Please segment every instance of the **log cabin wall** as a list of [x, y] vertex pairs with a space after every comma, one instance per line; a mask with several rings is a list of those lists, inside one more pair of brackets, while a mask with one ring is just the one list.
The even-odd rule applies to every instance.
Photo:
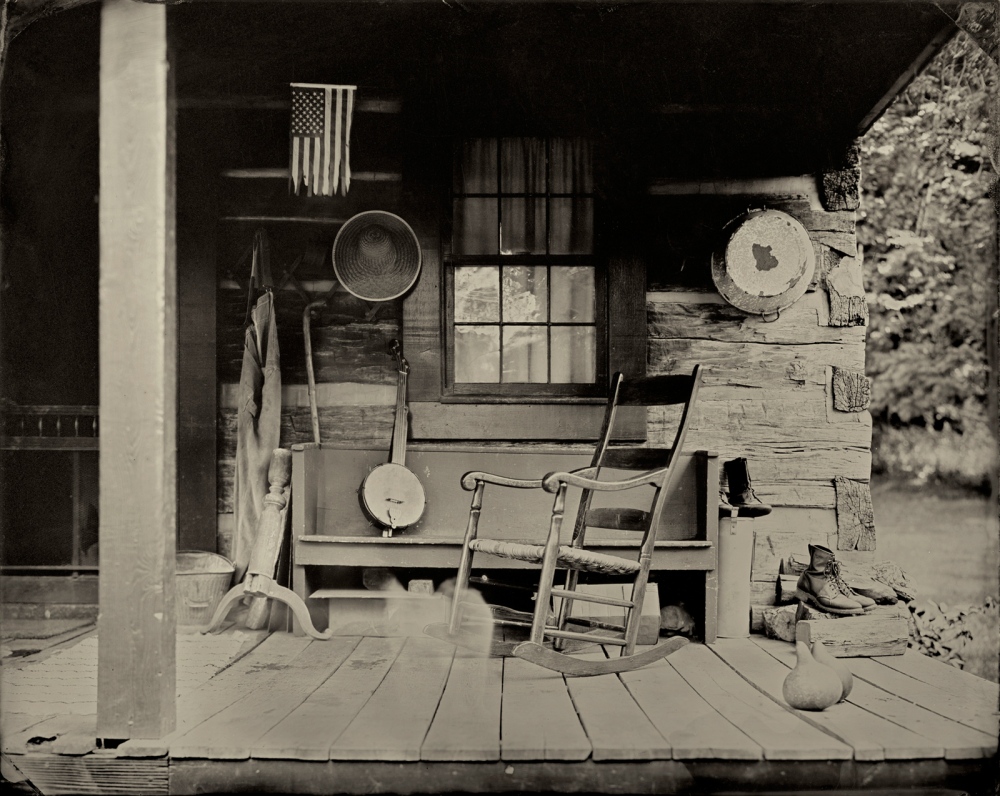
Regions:
[[[623, 224], [616, 237], [639, 242], [647, 275], [647, 367], [651, 373], [686, 369], [697, 359], [711, 368], [691, 445], [749, 457], [757, 492], [777, 509], [760, 522], [754, 570], [763, 600], [783, 551], [824, 539], [844, 557], [870, 554], [874, 529], [867, 486], [870, 437], [863, 355], [865, 311], [850, 201], [829, 199], [855, 176], [856, 164], [790, 182], [786, 175], [816, 174], [890, 100], [902, 79], [933, 53], [943, 25], [939, 8], [902, 3], [808, 5], [637, 3], [607, 9], [538, 4], [475, 4], [475, 9], [431, 2], [406, 4], [191, 3], [171, 6], [167, 19], [177, 77], [178, 461], [178, 547], [218, 547], [229, 552], [236, 401], [249, 266], [241, 258], [260, 225], [271, 235], [273, 273], [279, 282], [298, 260], [294, 279], [278, 290], [278, 322], [285, 388], [281, 443], [311, 441], [303, 351], [302, 308], [331, 286], [330, 246], [341, 221], [367, 208], [397, 211], [417, 229], [427, 266], [440, 263], [442, 145], [457, 135], [591, 135], [613, 156], [605, 167], [615, 180], [603, 198]], [[4, 340], [4, 397], [26, 403], [93, 403], [96, 387], [97, 3], [35, 21], [10, 47], [4, 91]], [[388, 449], [395, 375], [384, 344], [402, 333], [403, 301], [371, 307], [341, 292], [314, 315], [312, 324], [323, 440], [358, 440]], [[708, 242], [730, 218], [752, 206], [776, 206], [804, 222], [817, 251], [814, 289], [771, 325], [743, 315], [720, 301], [707, 276]], [[352, 145], [355, 179], [348, 197], [316, 201], [287, 195], [288, 81], [357, 82], [361, 91]], [[68, 358], [38, 354], [29, 368], [23, 361], [44, 343], [72, 353]], [[651, 442], [657, 441], [663, 418], [650, 417]], [[668, 182], [715, 174], [712, 184]], [[35, 328], [57, 314], [59, 329]]]
[[[610, 15], [600, 10], [533, 4], [481, 4], [470, 14], [443, 4], [244, 5], [223, 3], [174, 7], [178, 59], [179, 149], [185, 155], [184, 135], [212, 150], [198, 195], [216, 224], [202, 238], [216, 265], [214, 323], [218, 356], [216, 505], [223, 553], [231, 523], [236, 391], [239, 375], [249, 265], [244, 255], [258, 226], [270, 233], [273, 273], [279, 284], [295, 264], [295, 278], [276, 292], [284, 399], [281, 444], [311, 441], [302, 334], [302, 309], [331, 286], [330, 247], [341, 222], [366, 209], [396, 211], [416, 229], [426, 262], [418, 291], [436, 279], [446, 224], [450, 145], [457, 138], [483, 136], [590, 136], [603, 154], [604, 252], [640, 255], [646, 271], [645, 365], [650, 372], [681, 370], [700, 360], [711, 368], [692, 444], [749, 459], [756, 490], [777, 509], [758, 525], [769, 554], [784, 542], [823, 541], [839, 549], [871, 547], [873, 529], [865, 498], [870, 459], [870, 427], [864, 404], [864, 307], [849, 190], [836, 200], [834, 188], [857, 181], [853, 164], [825, 172], [845, 151], [863, 118], [908, 67], [927, 56], [926, 43], [943, 25], [936, 11], [897, 4], [858, 7], [824, 6], [625, 4]], [[395, 373], [384, 345], [403, 334], [404, 301], [369, 306], [341, 292], [313, 315], [312, 335], [323, 441], [362, 441], [388, 449]], [[754, 206], [776, 207], [797, 217], [810, 233], [817, 254], [817, 275], [812, 291], [770, 325], [724, 305], [710, 282], [707, 254], [728, 220]], [[358, 83], [360, 100], [351, 139], [354, 180], [348, 197], [309, 199], [287, 195], [289, 81]], [[837, 530], [838, 495], [849, 523]], [[410, 395], [426, 370], [414, 368]], [[649, 418], [653, 442], [663, 419]], [[670, 183], [710, 176], [712, 183]]]
[[[758, 542], [754, 569], [756, 601], [772, 600], [778, 563], [787, 553], [804, 553], [808, 543], [822, 543], [852, 558], [872, 547], [873, 530], [856, 511], [842, 512], [841, 522], [861, 522], [860, 531], [838, 530], [837, 493], [865, 494], [870, 473], [871, 420], [864, 397], [852, 399], [851, 387], [864, 384], [864, 319], [837, 313], [845, 295], [858, 290], [860, 269], [852, 210], [824, 210], [819, 177], [728, 180], [717, 193], [705, 194], [697, 183], [652, 182], [648, 197], [624, 200], [633, 218], [629, 225], [641, 239], [647, 275], [647, 370], [650, 374], [684, 372], [699, 362], [709, 367], [689, 440], [692, 448], [718, 450], [724, 460], [746, 456], [758, 496], [776, 507], [773, 514], [757, 521]], [[346, 199], [289, 199], [284, 181], [250, 169], [224, 171], [219, 249], [235, 263], [244, 255], [254, 228], [265, 225], [271, 237], [273, 275], [276, 281], [301, 257], [294, 276], [311, 300], [331, 287], [330, 246], [340, 219], [365, 209], [386, 209], [405, 214], [401, 183], [395, 179], [366, 180], [369, 171], [401, 168], [390, 139], [370, 163], [361, 144], [354, 166], [362, 175]], [[341, 291], [312, 318], [312, 340], [322, 438], [326, 442], [353, 441], [389, 448], [396, 372], [385, 350], [389, 340], [401, 335], [401, 300], [370, 306]], [[813, 241], [817, 269], [808, 293], [771, 323], [728, 306], [711, 284], [707, 259], [725, 223], [749, 207], [771, 207], [788, 213], [803, 223]], [[246, 307], [246, 277], [221, 259], [218, 291], [219, 345], [219, 547], [228, 551], [236, 435], [236, 399], [242, 353], [242, 322]], [[289, 285], [278, 292], [278, 322], [283, 378], [282, 445], [312, 441], [305, 373], [302, 316], [307, 297]], [[648, 418], [648, 444], [668, 444], [676, 418], [652, 410]], [[420, 228], [434, 227], [433, 212]], [[366, 112], [363, 105], [358, 118], [362, 131]]]
[[357, 442], [388, 450], [393, 424], [397, 367], [387, 345], [401, 334], [402, 299], [368, 304], [341, 289], [329, 295], [335, 283], [331, 257], [332, 244], [343, 222], [359, 212], [376, 209], [396, 213], [413, 222], [413, 213], [403, 195], [402, 101], [388, 88], [361, 87], [352, 127], [351, 184], [347, 196], [321, 197], [289, 196], [287, 166], [288, 108], [280, 99], [257, 109], [220, 111], [238, 123], [252, 113], [260, 127], [229, 150], [227, 162], [219, 169], [217, 242], [218, 432], [217, 508], [219, 515], [219, 552], [229, 554], [231, 543], [238, 400], [250, 266], [247, 254], [256, 229], [267, 230], [275, 298], [282, 378], [281, 446], [313, 442], [307, 386], [303, 314], [308, 303], [328, 297], [327, 302], [311, 312], [310, 332], [321, 438], [324, 443]]
[[[649, 228], [656, 230], [647, 257], [648, 370], [651, 374], [682, 372], [699, 362], [708, 367], [688, 440], [692, 447], [719, 451], [721, 461], [747, 457], [754, 490], [775, 511], [754, 521], [756, 540], [753, 567], [753, 603], [773, 604], [780, 561], [791, 553], [806, 557], [808, 543], [825, 544], [846, 561], [871, 558], [875, 539], [870, 500], [871, 426], [864, 369], [867, 319], [853, 209], [826, 210], [836, 204], [823, 191], [823, 175], [794, 178], [720, 181], [714, 184], [654, 182], [647, 208]], [[800, 221], [810, 234], [816, 259], [816, 272], [807, 293], [772, 322], [745, 313], [727, 304], [713, 286], [705, 263], [724, 223], [746, 210], [760, 206], [784, 211]], [[660, 410], [650, 410], [649, 441], [668, 443], [675, 418]], [[845, 292], [852, 295], [858, 312], [843, 313]]]

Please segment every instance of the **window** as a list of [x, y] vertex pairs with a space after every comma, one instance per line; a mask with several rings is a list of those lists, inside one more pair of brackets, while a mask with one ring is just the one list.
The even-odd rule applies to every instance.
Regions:
[[[613, 190], [621, 182], [594, 178], [601, 164], [587, 141], [565, 138], [482, 138], [453, 142], [443, 138], [409, 139], [414, 149], [404, 176], [409, 205], [407, 216], [422, 243], [421, 277], [403, 302], [402, 347], [411, 367], [408, 383], [411, 434], [414, 441], [594, 441], [600, 428], [609, 375], [619, 370], [628, 375], [644, 375], [646, 359], [645, 256], [631, 216], [631, 198]], [[630, 440], [645, 438], [645, 411], [624, 419]], [[603, 222], [607, 207], [625, 208], [626, 217]], [[596, 200], [610, 190], [613, 201], [606, 206]]]
[[453, 182], [451, 251], [445, 262], [446, 332], [447, 337], [446, 388], [451, 395], [585, 396], [599, 394], [606, 381], [604, 273], [595, 258], [593, 161], [590, 143], [584, 139], [490, 138], [466, 140], [456, 147]]

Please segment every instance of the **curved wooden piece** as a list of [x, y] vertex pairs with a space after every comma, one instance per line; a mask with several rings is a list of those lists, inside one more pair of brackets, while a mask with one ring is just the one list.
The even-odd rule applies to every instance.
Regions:
[[308, 609], [300, 597], [291, 590], [271, 581], [266, 584], [266, 593], [268, 597], [280, 600], [290, 608], [305, 633], [316, 640], [328, 640], [332, 635], [333, 630], [317, 631], [312, 623]]
[[227, 615], [233, 604], [244, 597], [246, 593], [243, 584], [238, 584], [229, 590], [217, 607], [210, 622], [199, 631], [203, 634], [207, 634], [217, 630]]
[[681, 637], [672, 637], [643, 652], [627, 656], [596, 661], [578, 659], [530, 641], [523, 642], [513, 649], [514, 657], [529, 661], [545, 668], [573, 676], [588, 676], [629, 671], [640, 668], [667, 656], [689, 643], [688, 639]]
[[521, 489], [542, 487], [542, 479], [517, 479], [481, 471], [471, 471], [464, 474], [461, 479], [461, 484], [464, 490], [471, 491], [475, 489], [478, 482]]
[[554, 493], [563, 485], [572, 486], [602, 492], [614, 492], [627, 490], [646, 485], [660, 486], [669, 468], [662, 468], [646, 472], [625, 480], [599, 481], [579, 474], [595, 468], [585, 468], [585, 470], [570, 472], [553, 472], [545, 476], [542, 481], [542, 488], [546, 491]]

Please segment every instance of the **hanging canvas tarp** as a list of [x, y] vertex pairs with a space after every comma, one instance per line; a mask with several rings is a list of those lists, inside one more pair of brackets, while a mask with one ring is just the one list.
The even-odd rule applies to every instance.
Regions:
[[251, 291], [257, 287], [267, 287], [255, 302], [246, 331], [238, 401], [236, 467], [234, 483], [234, 501], [235, 527], [232, 555], [236, 569], [236, 582], [242, 578], [248, 566], [264, 497], [268, 492], [268, 468], [272, 452], [280, 444], [281, 376], [275, 307], [267, 258], [266, 235], [259, 234], [255, 237]]

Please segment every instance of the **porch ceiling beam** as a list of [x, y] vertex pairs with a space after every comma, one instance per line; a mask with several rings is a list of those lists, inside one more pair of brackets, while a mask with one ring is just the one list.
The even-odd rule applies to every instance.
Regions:
[[163, 5], [125, 0], [104, 0], [101, 19], [100, 72], [100, 277], [99, 281], [101, 446], [100, 457], [100, 604], [98, 664], [98, 736], [103, 739], [161, 738], [175, 726], [175, 631], [174, 588], [176, 518], [176, 284], [174, 238], [174, 123], [170, 101], [166, 9]]
[[879, 99], [858, 125], [856, 132], [857, 137], [864, 135], [892, 102], [910, 83], [920, 72], [923, 68], [941, 49], [950, 40], [958, 29], [953, 23], [948, 22], [918, 55], [908, 68], [893, 83]]
[[[9, 36], [15, 35], [33, 22], [61, 11], [89, 4], [98, 0], [19, 0], [16, 4], [11, 2], [7, 24], [7, 32]], [[301, 3], [314, 4], [329, 3], [331, 0], [183, 0], [187, 3], [209, 3], [232, 2], [244, 4], [266, 2], [282, 4]], [[456, 14], [466, 13], [478, 6], [487, 7], [495, 5], [498, 0], [451, 0], [450, 6]], [[660, 0], [665, 4], [689, 4], [693, 2], [708, 5], [732, 4], [739, 5], [756, 3], [760, 0]], [[885, 4], [898, 3], [900, 0], [826, 0], [831, 4], [840, 5]], [[579, 0], [578, 5], [603, 6], [607, 4], [605, 0]], [[917, 5], [943, 5], [940, 0], [910, 0]], [[541, 5], [550, 4], [552, 0], [519, 0], [526, 5]], [[620, 5], [641, 4], [649, 0], [624, 0]], [[789, 5], [797, 5], [802, 0], [780, 0]], [[403, 5], [427, 0], [398, 0]]]

